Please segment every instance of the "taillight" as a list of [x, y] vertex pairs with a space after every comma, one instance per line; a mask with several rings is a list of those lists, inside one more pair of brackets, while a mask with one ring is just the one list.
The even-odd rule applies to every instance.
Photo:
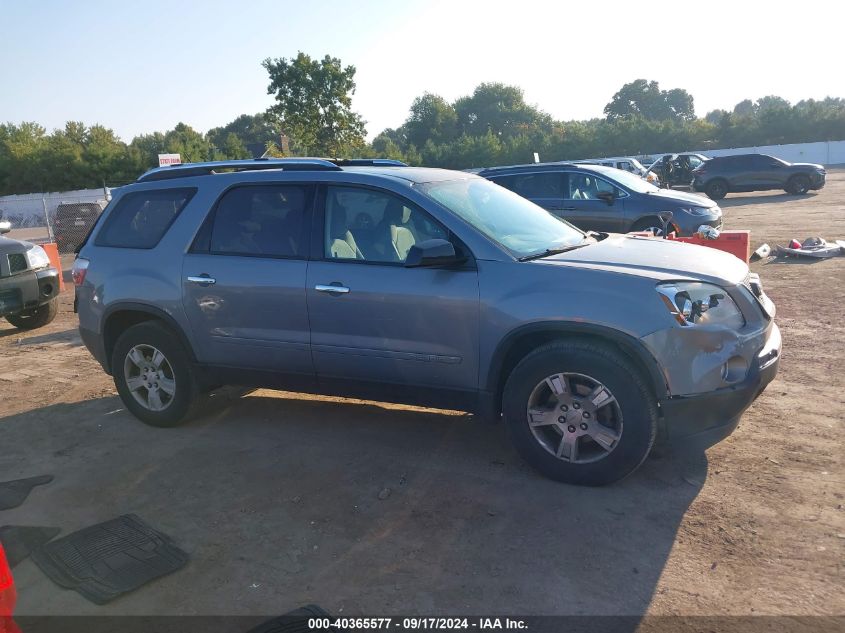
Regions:
[[4, 619], [11, 617], [15, 606], [16, 598], [15, 586], [2, 544], [0, 544], [0, 631], [4, 630]]
[[72, 273], [72, 278], [75, 286], [81, 286], [84, 282], [89, 264], [89, 260], [79, 257], [73, 262]]

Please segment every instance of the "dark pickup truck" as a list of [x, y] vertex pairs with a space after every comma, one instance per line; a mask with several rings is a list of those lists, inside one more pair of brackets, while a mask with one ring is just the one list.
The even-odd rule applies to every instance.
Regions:
[[52, 266], [46, 253], [42, 247], [28, 242], [10, 239], [1, 236], [11, 230], [8, 222], [0, 222], [0, 317], [4, 317], [13, 325], [22, 329], [34, 329], [49, 324], [55, 317], [58, 309], [59, 271]]

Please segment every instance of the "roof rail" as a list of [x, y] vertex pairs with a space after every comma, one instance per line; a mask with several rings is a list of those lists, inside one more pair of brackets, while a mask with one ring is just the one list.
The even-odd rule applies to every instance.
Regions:
[[407, 163], [398, 160], [381, 158], [365, 158], [343, 159], [326, 159], [328, 160], [336, 165], [341, 167], [348, 166], [385, 166], [408, 167]]
[[151, 169], [139, 177], [135, 182], [148, 182], [195, 176], [215, 174], [223, 170], [247, 171], [275, 169], [292, 170], [337, 171], [341, 169], [338, 165], [328, 160], [319, 158], [282, 158], [278, 159], [264, 158], [179, 164]]

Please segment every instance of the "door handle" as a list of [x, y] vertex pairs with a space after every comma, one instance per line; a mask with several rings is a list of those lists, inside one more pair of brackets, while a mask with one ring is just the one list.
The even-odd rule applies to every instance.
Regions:
[[201, 275], [199, 276], [188, 276], [187, 279], [188, 282], [193, 283], [207, 285], [212, 285], [216, 283], [216, 279], [212, 278], [207, 275]]
[[341, 294], [345, 294], [350, 292], [350, 288], [338, 285], [325, 285], [319, 284], [315, 286], [315, 290], [319, 292], [323, 292]]
[[565, 211], [574, 211], [577, 209], [574, 207], [571, 206], [567, 207], [560, 207], [559, 211], [560, 210]]

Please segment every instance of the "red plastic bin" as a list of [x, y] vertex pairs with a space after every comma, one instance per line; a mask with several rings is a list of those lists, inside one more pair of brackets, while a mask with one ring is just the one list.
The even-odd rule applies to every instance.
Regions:
[[720, 232], [719, 238], [713, 240], [708, 240], [695, 237], [673, 237], [671, 234], [668, 239], [686, 243], [694, 244], [713, 248], [727, 252], [748, 263], [750, 258], [750, 230], [725, 230]]

